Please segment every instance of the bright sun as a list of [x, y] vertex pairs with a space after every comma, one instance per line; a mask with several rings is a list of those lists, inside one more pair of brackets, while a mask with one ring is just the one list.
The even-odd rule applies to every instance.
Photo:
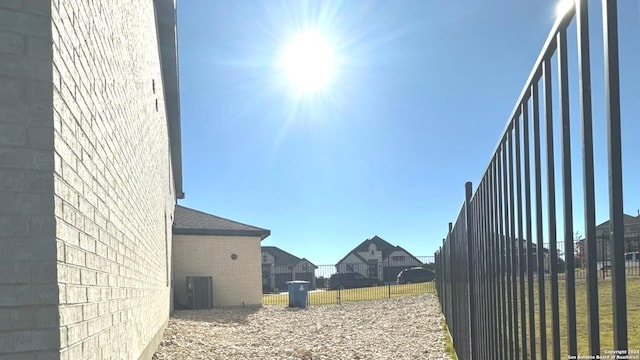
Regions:
[[297, 35], [285, 49], [283, 54], [282, 65], [289, 81], [301, 92], [307, 93], [314, 92], [322, 89], [328, 84], [332, 77], [334, 61], [334, 53], [332, 48], [324, 38], [316, 32], [311, 31], [307, 31]]

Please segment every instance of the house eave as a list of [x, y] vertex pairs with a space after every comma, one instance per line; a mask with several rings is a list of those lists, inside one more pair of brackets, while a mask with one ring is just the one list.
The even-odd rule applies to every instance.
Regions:
[[156, 18], [162, 75], [162, 82], [164, 93], [165, 110], [168, 124], [169, 142], [175, 194], [176, 199], [184, 199], [182, 172], [181, 133], [180, 105], [178, 59], [177, 28], [176, 4], [175, 0], [154, 0], [156, 11]]
[[247, 237], [259, 237], [261, 241], [270, 235], [270, 230], [264, 230], [260, 231], [256, 230], [236, 230], [214, 229], [196, 229], [174, 228], [172, 233], [175, 235], [197, 235], [214, 236]]

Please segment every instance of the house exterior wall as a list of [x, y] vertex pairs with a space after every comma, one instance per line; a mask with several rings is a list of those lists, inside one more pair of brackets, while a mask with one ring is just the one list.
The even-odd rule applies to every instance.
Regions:
[[311, 290], [316, 289], [315, 269], [316, 267], [308, 261], [304, 260], [295, 265], [276, 265], [272, 263], [262, 263], [262, 279], [263, 291], [272, 292], [276, 290], [281, 291], [286, 291], [287, 289], [286, 281], [298, 280], [309, 281]]
[[269, 253], [265, 251], [260, 252], [262, 256], [262, 260], [261, 260], [263, 264], [274, 264], [275, 262], [275, 258]]
[[152, 1], [113, 0], [108, 2], [54, 1], [50, 3], [53, 52], [53, 74], [54, 182], [61, 355], [61, 359], [106, 358], [134, 359], [146, 354], [147, 347], [161, 335], [170, 313], [171, 228], [175, 198], [169, 158], [170, 150], [164, 102], [154, 6]]
[[347, 257], [337, 264], [337, 271], [342, 273], [347, 272], [357, 272], [365, 276], [367, 272], [367, 264], [363, 262], [356, 256], [351, 252]]
[[[596, 244], [597, 261], [600, 262], [604, 260], [611, 260], [611, 255], [610, 248], [611, 244], [609, 238], [610, 237], [609, 230], [609, 224], [596, 228]], [[634, 223], [629, 224], [625, 223], [624, 228], [625, 252], [632, 252], [640, 250], [640, 224]]]
[[[376, 249], [374, 244], [369, 245], [369, 252], [357, 252], [358, 257], [352, 252], [337, 265], [337, 270], [341, 272], [356, 272], [368, 277], [374, 277], [384, 281], [395, 281], [398, 273], [406, 268], [422, 265], [415, 258], [405, 251], [399, 250], [393, 252], [386, 258], [382, 259], [382, 252]], [[369, 263], [363, 262], [361, 258], [375, 263], [377, 275], [372, 272]], [[402, 260], [394, 259], [394, 257], [403, 257]]]
[[0, 1], [0, 205], [0, 355], [21, 359], [150, 358], [169, 316], [171, 227], [174, 205], [173, 182], [169, 159], [167, 121], [165, 114], [153, 2], [108, 1], [103, 2], [49, 1]]
[[[413, 256], [408, 253], [404, 251], [395, 251], [390, 254], [388, 258], [384, 263], [385, 266], [401, 266], [408, 267], [421, 266], [422, 264], [416, 260]], [[399, 259], [399, 257], [403, 259]]]
[[361, 256], [363, 259], [370, 260], [377, 260], [378, 262], [382, 262], [383, 260], [383, 255], [381, 250], [378, 250], [375, 244], [371, 243], [367, 252], [358, 252], [357, 254]]
[[412, 256], [404, 251], [400, 250], [392, 252], [386, 260], [382, 263], [383, 267], [383, 276], [382, 280], [385, 281], [393, 282], [397, 280], [397, 275], [404, 269], [423, 265], [419, 262]]
[[265, 269], [268, 268], [272, 269], [272, 272], [278, 274], [293, 274], [314, 273], [314, 265], [308, 262], [303, 261], [295, 265], [283, 265], [267, 264], [263, 264]]
[[52, 99], [51, 5], [45, 1], [0, 1], [0, 359], [57, 358], [59, 351], [58, 288], [56, 280], [56, 256], [53, 172], [53, 130]]
[[[173, 235], [173, 256], [174, 296], [175, 300], [186, 305], [186, 276], [213, 276], [213, 307], [244, 306], [262, 306], [262, 300], [261, 249], [259, 237], [238, 237], [194, 235]], [[237, 259], [233, 260], [230, 255], [237, 254]]]

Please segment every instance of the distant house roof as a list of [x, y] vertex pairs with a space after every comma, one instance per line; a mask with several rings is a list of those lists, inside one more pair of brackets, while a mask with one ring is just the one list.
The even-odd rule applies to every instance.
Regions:
[[[533, 242], [532, 242], [530, 248], [529, 246], [529, 251], [532, 253], [536, 253], [537, 251], [537, 243]], [[523, 248], [526, 248], [527, 246], [527, 241], [526, 239], [522, 239], [522, 244]], [[549, 249], [543, 246], [543, 253], [549, 253]], [[512, 244], [515, 246], [517, 246], [517, 244]]]
[[174, 234], [191, 235], [208, 235], [231, 236], [257, 236], [263, 239], [270, 235], [270, 230], [265, 229], [241, 223], [185, 207], [180, 205], [176, 205], [175, 210], [173, 232]]
[[368, 252], [370, 244], [375, 244], [376, 250], [382, 252], [382, 261], [386, 260], [393, 252], [398, 251], [402, 251], [414, 258], [418, 263], [422, 264], [422, 262], [415, 257], [402, 247], [393, 245], [381, 238], [376, 235], [372, 239], [367, 239], [361, 243], [338, 262], [339, 263], [343, 262], [350, 254], [353, 254], [364, 262], [367, 261], [361, 257], [357, 252]]
[[317, 267], [308, 260], [304, 258], [299, 258], [277, 247], [273, 246], [262, 246], [261, 248], [262, 252], [267, 252], [274, 257], [274, 265], [295, 265], [303, 261], [307, 261], [315, 267]]
[[[636, 217], [630, 215], [624, 214], [623, 215], [623, 222], [624, 226], [634, 225], [636, 224], [640, 224], [640, 215]], [[609, 226], [609, 220], [606, 221], [596, 226], [596, 229], [600, 229]]]

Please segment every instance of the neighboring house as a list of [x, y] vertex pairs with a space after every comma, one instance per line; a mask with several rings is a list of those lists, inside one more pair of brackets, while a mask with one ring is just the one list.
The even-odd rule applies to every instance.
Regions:
[[400, 246], [395, 246], [377, 236], [372, 238], [365, 240], [350, 252], [336, 264], [336, 270], [341, 273], [346, 272], [357, 272], [367, 277], [376, 278], [385, 281], [395, 281], [399, 272], [406, 268], [418, 266], [422, 266], [424, 264], [414, 256]]
[[286, 281], [299, 280], [310, 281], [310, 289], [315, 289], [316, 285], [315, 270], [318, 267], [304, 258], [299, 258], [274, 246], [263, 246], [261, 250], [262, 268], [262, 282], [263, 292], [283, 291], [287, 290]]
[[[538, 268], [537, 264], [537, 253], [538, 247], [536, 243], [532, 242], [529, 252], [533, 259], [531, 271], [536, 272]], [[545, 272], [548, 272], [550, 268], [550, 253], [549, 248], [543, 247], [543, 258], [544, 268]], [[523, 250], [521, 260], [525, 266], [525, 271], [527, 271], [527, 267], [528, 263], [526, 248], [527, 248], [527, 240], [523, 239], [522, 242], [522, 248]], [[564, 260], [558, 258], [559, 271], [564, 271]], [[517, 243], [514, 243], [514, 254], [517, 253]], [[558, 249], [559, 254], [564, 249]], [[504, 260], [506, 265], [507, 258], [505, 258]], [[515, 257], [513, 261], [517, 260]], [[506, 272], [506, 266], [505, 269]]]
[[171, 308], [171, 227], [176, 199], [183, 197], [181, 174], [180, 131], [175, 5], [173, 0], [135, 1], [0, 1], [0, 359], [150, 359], [167, 325]]
[[213, 278], [213, 307], [238, 307], [245, 306], [258, 307], [262, 305], [262, 295], [260, 259], [260, 242], [271, 234], [268, 230], [222, 218], [182, 206], [176, 205], [173, 232], [173, 263], [174, 297], [176, 304], [183, 308], [187, 306], [186, 276], [209, 276]]
[[[640, 250], [640, 215], [634, 217], [630, 215], [624, 214], [623, 217], [624, 230], [625, 248], [625, 252], [634, 252]], [[597, 261], [600, 262], [604, 260], [611, 260], [610, 251], [610, 245], [609, 236], [610, 232], [609, 219], [596, 227], [596, 244]]]

